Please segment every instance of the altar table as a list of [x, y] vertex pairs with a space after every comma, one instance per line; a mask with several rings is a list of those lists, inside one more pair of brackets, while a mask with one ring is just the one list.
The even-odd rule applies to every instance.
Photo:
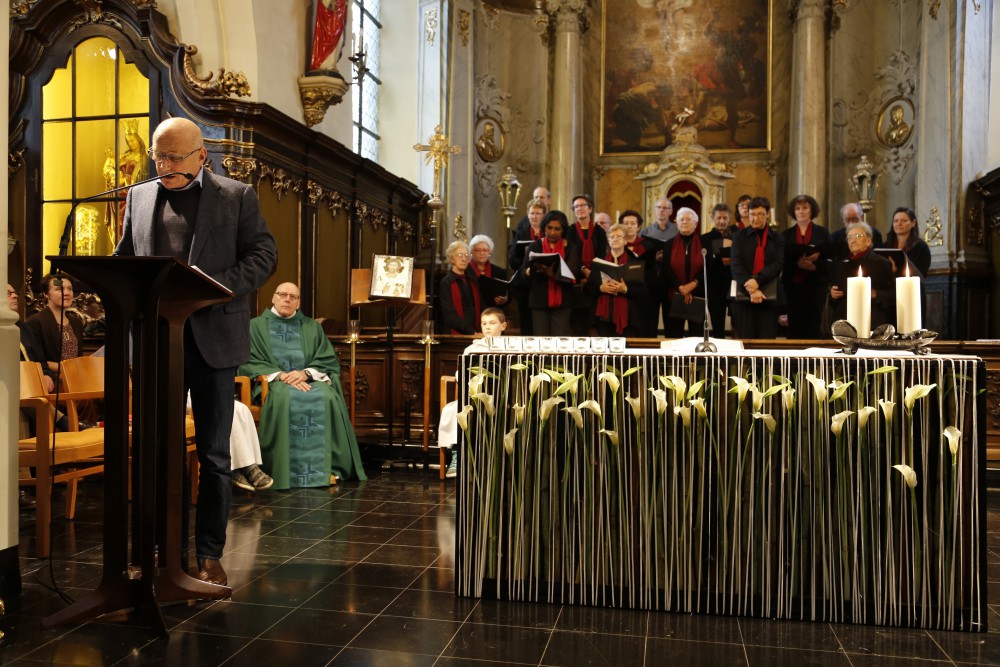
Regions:
[[456, 552], [456, 593], [461, 596], [771, 618], [978, 631], [986, 630], [984, 365], [975, 356], [847, 356], [834, 350], [684, 354], [628, 349], [619, 354], [476, 353], [463, 355], [459, 376], [461, 465], [459, 474]]

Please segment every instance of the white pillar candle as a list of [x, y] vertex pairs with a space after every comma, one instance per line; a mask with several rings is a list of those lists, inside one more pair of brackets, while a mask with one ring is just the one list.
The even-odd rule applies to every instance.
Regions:
[[867, 338], [871, 336], [871, 278], [862, 276], [859, 267], [859, 275], [855, 277], [849, 277], [847, 281], [847, 320], [856, 329], [858, 337]]
[[922, 328], [920, 292], [920, 278], [909, 274], [909, 269], [907, 265], [906, 276], [896, 278], [896, 301], [897, 331], [901, 333], [910, 333]]

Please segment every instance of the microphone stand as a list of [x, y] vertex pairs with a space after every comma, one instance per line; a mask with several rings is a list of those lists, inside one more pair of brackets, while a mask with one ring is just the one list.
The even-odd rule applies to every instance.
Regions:
[[59, 251], [58, 255], [62, 257], [67, 255], [69, 242], [73, 229], [73, 225], [75, 210], [80, 204], [128, 189], [135, 186], [159, 180], [165, 178], [178, 175], [186, 177], [188, 181], [193, 181], [194, 175], [184, 172], [171, 172], [166, 174], [160, 175], [130, 184], [110, 189], [84, 198], [74, 203], [67, 217], [59, 244]]
[[708, 287], [707, 270], [707, 250], [703, 247], [701, 251], [703, 259], [703, 277], [705, 288], [705, 296], [704, 300], [705, 306], [705, 316], [703, 330], [703, 341], [697, 344], [695, 348], [695, 353], [709, 352], [714, 353], [718, 351], [716, 345], [709, 340], [710, 322], [710, 317], [708, 305], [708, 295], [709, 291]]

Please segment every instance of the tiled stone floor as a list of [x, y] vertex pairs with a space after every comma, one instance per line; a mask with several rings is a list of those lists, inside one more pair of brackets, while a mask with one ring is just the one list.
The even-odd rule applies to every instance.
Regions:
[[[38, 620], [65, 605], [47, 586], [52, 575], [47, 562], [27, 557], [33, 550], [33, 513], [21, 511], [24, 594], [0, 621], [6, 637], [0, 644], [0, 665], [258, 665], [270, 667], [308, 667], [314, 665], [612, 665], [617, 666], [678, 664], [687, 667], [726, 665], [877, 665], [1000, 664], [1000, 489], [988, 493], [990, 633], [976, 634], [638, 612], [462, 599], [453, 594], [454, 483], [440, 484], [435, 473], [373, 471], [368, 483], [343, 483], [336, 488], [263, 493], [253, 496], [236, 493], [224, 565], [234, 592], [232, 600], [164, 608], [171, 639], [164, 642], [136, 621], [92, 623], [43, 631]], [[100, 485], [84, 483], [76, 522], [56, 524], [54, 575], [64, 592], [78, 599], [95, 586], [100, 569], [101, 507]]]

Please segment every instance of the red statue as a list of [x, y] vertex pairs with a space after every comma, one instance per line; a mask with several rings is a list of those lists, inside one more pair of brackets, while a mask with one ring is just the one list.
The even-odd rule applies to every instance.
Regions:
[[313, 34], [309, 66], [308, 71], [327, 70], [325, 71], [336, 71], [336, 65], [341, 55], [347, 15], [347, 0], [314, 0], [314, 11]]

